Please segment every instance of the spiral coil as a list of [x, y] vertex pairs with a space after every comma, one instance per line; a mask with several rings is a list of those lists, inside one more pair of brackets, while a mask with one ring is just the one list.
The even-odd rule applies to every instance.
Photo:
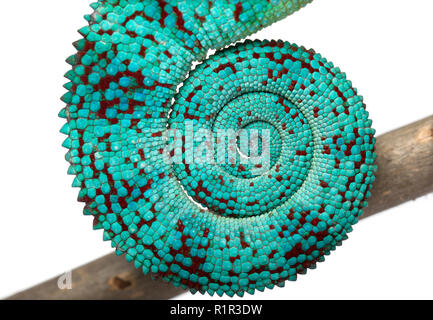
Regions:
[[[60, 131], [68, 135], [63, 145], [69, 149], [66, 158], [71, 164], [69, 173], [76, 175], [73, 185], [80, 188], [79, 201], [85, 202], [84, 214], [94, 216], [94, 229], [104, 229], [104, 240], [110, 240], [117, 253], [122, 254], [138, 268], [195, 292], [240, 295], [281, 285], [312, 268], [345, 239], [365, 206], [374, 177], [374, 132], [362, 99], [341, 70], [313, 51], [283, 41], [246, 41], [226, 48], [205, 59], [209, 48], [220, 49], [292, 13], [311, 1], [221, 0], [208, 1], [112, 0], [93, 3], [94, 14], [85, 17], [90, 25], [79, 30], [83, 38], [75, 43], [78, 53], [66, 59], [73, 67], [65, 76], [71, 81], [64, 86], [69, 90], [61, 99], [68, 104], [59, 115], [68, 121]], [[258, 149], [255, 155], [248, 147], [252, 132]], [[195, 69], [190, 68], [193, 62], [204, 59]], [[244, 141], [240, 138], [242, 132], [248, 136]]]

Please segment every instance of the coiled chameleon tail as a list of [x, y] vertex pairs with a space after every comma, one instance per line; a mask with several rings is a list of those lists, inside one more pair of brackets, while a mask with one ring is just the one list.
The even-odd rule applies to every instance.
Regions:
[[[192, 70], [192, 62], [205, 59], [209, 48], [223, 48], [292, 13], [311, 1], [251, 0], [176, 1], [172, 0], [107, 0], [92, 4], [95, 13], [85, 17], [90, 24], [79, 31], [84, 38], [74, 43], [79, 52], [66, 60], [73, 66], [66, 74], [68, 92], [61, 98], [68, 104], [59, 115], [67, 120], [61, 131], [68, 136], [63, 145], [70, 150], [65, 157], [71, 165], [68, 173], [76, 175], [73, 186], [80, 187], [79, 200], [85, 202], [84, 214], [94, 216], [94, 229], [104, 229], [104, 240], [111, 240], [113, 248], [146, 273], [152, 273], [176, 285], [196, 291], [231, 295], [279, 286], [312, 268], [345, 239], [365, 206], [374, 177], [374, 132], [361, 98], [343, 73], [319, 54], [286, 42], [276, 41], [247, 41], [219, 51]], [[218, 131], [237, 132], [248, 129], [255, 132], [261, 154], [269, 153], [267, 164], [240, 161], [254, 157], [249, 152], [243, 153], [241, 138], [235, 137], [234, 158], [223, 157], [221, 163], [213, 153], [203, 161], [188, 161], [197, 143], [187, 141], [189, 125], [194, 135], [200, 130], [207, 130], [206, 145], [218, 142]]]

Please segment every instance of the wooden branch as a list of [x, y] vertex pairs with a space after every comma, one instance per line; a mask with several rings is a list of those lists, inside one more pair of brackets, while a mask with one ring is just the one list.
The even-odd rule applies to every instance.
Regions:
[[[433, 191], [433, 115], [427, 118], [380, 136], [377, 140], [376, 149], [378, 156], [377, 160], [378, 170], [372, 192], [372, 196], [369, 201], [369, 206], [365, 211], [363, 218], [417, 198]], [[136, 270], [132, 264], [128, 264], [123, 258], [111, 254], [97, 260], [72, 271], [72, 290], [60, 290], [57, 283], [58, 277], [10, 297], [9, 299], [167, 299], [172, 298], [184, 292], [183, 290], [161, 281], [151, 280], [150, 276], [144, 276], [140, 270]]]
[[368, 201], [369, 205], [364, 211], [362, 218], [364, 218], [427, 194], [433, 192], [433, 115], [424, 119], [387, 133], [378, 137], [376, 144], [377, 160], [378, 170], [376, 174], [376, 180], [373, 184], [372, 195]]
[[162, 281], [153, 281], [149, 275], [143, 275], [142, 271], [134, 268], [133, 264], [127, 262], [124, 257], [119, 257], [114, 254], [110, 254], [73, 270], [72, 271], [72, 287], [70, 290], [66, 289], [61, 290], [58, 286], [59, 277], [54, 278], [36, 286], [8, 298], [9, 299], [47, 299], [51, 300], [78, 299], [98, 299], [108, 300], [131, 299], [170, 299], [186, 291]]

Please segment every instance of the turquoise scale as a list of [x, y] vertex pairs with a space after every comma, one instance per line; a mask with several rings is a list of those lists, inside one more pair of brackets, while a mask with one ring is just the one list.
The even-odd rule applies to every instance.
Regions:
[[[226, 47], [298, 10], [311, 1], [253, 0], [174, 1], [170, 0], [106, 0], [91, 4], [94, 13], [85, 17], [89, 25], [79, 30], [83, 38], [73, 44], [79, 52], [66, 60], [73, 66], [64, 76], [70, 81], [64, 87], [69, 91], [61, 98], [67, 105], [59, 114], [67, 121], [60, 131], [68, 136], [63, 144], [69, 150], [65, 157], [71, 165], [68, 173], [76, 176], [72, 186], [80, 188], [79, 201], [85, 202], [84, 214], [94, 216], [94, 229], [104, 229], [104, 240], [110, 240], [118, 255], [123, 255], [139, 269], [194, 292], [233, 296], [279, 286], [312, 268], [346, 239], [367, 203], [375, 173], [374, 132], [362, 99], [341, 70], [313, 51], [283, 41], [247, 41]], [[193, 134], [204, 129], [215, 134], [208, 141], [215, 144], [214, 136], [224, 130], [256, 132], [260, 152], [269, 151], [270, 157], [266, 166], [242, 162], [242, 157], [250, 158], [252, 153], [237, 140], [233, 159], [227, 156], [222, 163], [214, 152], [202, 163], [187, 163], [189, 147], [198, 148], [197, 141], [192, 141], [184, 151], [168, 158], [170, 141], [179, 146], [182, 141], [166, 135], [176, 130], [182, 134], [188, 131], [186, 119], [191, 121]], [[206, 59], [209, 49], [218, 49], [216, 53]], [[202, 62], [193, 69], [191, 64], [196, 61]]]

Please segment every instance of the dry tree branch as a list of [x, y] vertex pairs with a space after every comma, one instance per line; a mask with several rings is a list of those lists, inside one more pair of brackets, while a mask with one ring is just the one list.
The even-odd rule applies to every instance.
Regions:
[[[372, 196], [362, 218], [364, 218], [427, 194], [433, 191], [433, 116], [424, 119], [395, 130], [378, 137], [376, 146], [378, 170], [372, 191]], [[34, 287], [9, 297], [9, 299], [171, 299], [185, 291], [162, 281], [151, 280], [150, 276], [144, 276], [141, 271], [134, 268], [133, 264], [129, 264], [123, 259], [111, 254], [76, 269], [72, 271], [72, 290], [59, 290], [57, 277]]]

